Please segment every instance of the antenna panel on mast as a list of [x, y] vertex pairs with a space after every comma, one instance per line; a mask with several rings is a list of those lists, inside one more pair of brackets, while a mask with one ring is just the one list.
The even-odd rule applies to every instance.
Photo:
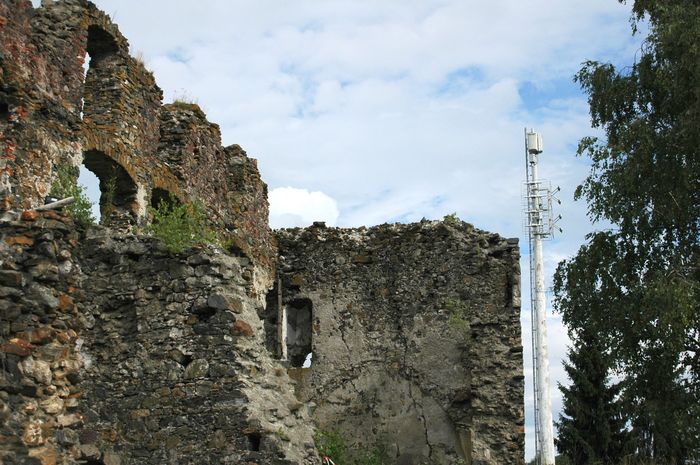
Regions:
[[542, 138], [540, 134], [535, 132], [531, 130], [531, 131], [527, 132], [526, 137], [527, 137], [526, 142], [528, 152], [532, 154], [538, 154], [543, 152], [543, 147]]

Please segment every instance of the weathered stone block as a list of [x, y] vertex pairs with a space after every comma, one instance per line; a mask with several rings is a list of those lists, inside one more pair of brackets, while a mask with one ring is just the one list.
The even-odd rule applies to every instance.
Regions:
[[24, 286], [25, 282], [23, 274], [20, 272], [9, 270], [0, 270], [0, 285], [5, 286], [16, 287], [20, 287]]
[[200, 378], [204, 377], [208, 375], [209, 367], [209, 362], [205, 359], [197, 359], [189, 363], [185, 369], [184, 375], [186, 379], [193, 379]]
[[254, 334], [252, 327], [249, 324], [242, 320], [237, 320], [233, 325], [232, 329], [234, 334], [239, 334], [243, 335], [247, 337], [252, 337]]
[[34, 346], [27, 341], [22, 339], [16, 338], [11, 338], [7, 343], [2, 344], [1, 348], [4, 353], [10, 354], [14, 354], [22, 357], [26, 357], [32, 354]]
[[35, 241], [31, 238], [23, 235], [16, 236], [9, 236], [4, 238], [4, 242], [9, 245], [13, 245], [26, 246], [28, 247], [33, 245]]

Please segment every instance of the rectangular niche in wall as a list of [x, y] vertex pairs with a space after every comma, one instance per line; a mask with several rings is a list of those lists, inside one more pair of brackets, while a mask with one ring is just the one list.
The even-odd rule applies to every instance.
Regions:
[[312, 351], [312, 304], [311, 300], [305, 298], [303, 299], [296, 299], [290, 302], [286, 306], [286, 317], [287, 327], [286, 342], [288, 359], [291, 367], [302, 367], [306, 359]]

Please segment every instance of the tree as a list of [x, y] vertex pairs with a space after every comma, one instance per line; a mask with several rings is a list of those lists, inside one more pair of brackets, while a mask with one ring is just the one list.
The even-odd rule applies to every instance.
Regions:
[[638, 456], [651, 458], [658, 463], [683, 463], [700, 455], [700, 100], [700, 3], [689, 0], [637, 0], [633, 7], [633, 33], [638, 33], [641, 20], [647, 18], [648, 34], [632, 66], [619, 70], [610, 64], [587, 61], [575, 79], [588, 95], [592, 125], [602, 130], [604, 138], [588, 137], [580, 141], [577, 153], [591, 158], [592, 171], [575, 193], [575, 198], [587, 200], [589, 217], [595, 222], [603, 221], [612, 225], [611, 229], [590, 234], [576, 256], [559, 264], [554, 281], [555, 305], [573, 337], [583, 330], [597, 333], [604, 350], [613, 356], [614, 367], [623, 378], [621, 393], [630, 419]]
[[627, 433], [625, 429], [626, 420], [623, 416], [619, 400], [620, 386], [608, 383], [609, 364], [596, 337], [589, 333], [583, 333], [577, 338], [576, 343], [568, 352], [569, 363], [563, 364], [571, 382], [569, 387], [558, 385], [563, 395], [563, 410], [557, 423], [558, 435], [555, 442], [559, 452], [570, 459], [572, 465], [615, 464], [620, 462], [625, 452]]

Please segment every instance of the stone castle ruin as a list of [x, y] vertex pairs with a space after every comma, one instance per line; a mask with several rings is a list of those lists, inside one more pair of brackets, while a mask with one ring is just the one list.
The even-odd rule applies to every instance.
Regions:
[[[388, 464], [522, 464], [524, 452], [523, 378], [520, 330], [520, 277], [517, 241], [481, 231], [458, 220], [352, 229], [328, 228], [320, 222], [306, 229], [269, 230], [267, 192], [255, 162], [237, 145], [222, 148], [219, 130], [194, 103], [162, 104], [162, 93], [144, 64], [129, 54], [128, 43], [110, 18], [86, 0], [45, 1], [36, 10], [28, 0], [1, 0], [0, 5], [0, 464], [319, 464], [316, 440], [321, 432], [338, 432], [353, 451], [382, 450]], [[205, 245], [173, 255], [157, 240], [137, 233], [152, 220], [148, 207], [171, 195], [182, 203], [201, 201], [214, 227], [229, 238], [226, 249]], [[77, 174], [81, 164], [100, 178], [102, 224], [82, 231], [64, 211], [38, 211], [62, 166]]]

